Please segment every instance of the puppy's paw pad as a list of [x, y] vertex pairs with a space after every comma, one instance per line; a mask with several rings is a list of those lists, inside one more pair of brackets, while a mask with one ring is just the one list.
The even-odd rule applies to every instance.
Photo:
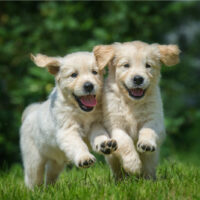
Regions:
[[142, 153], [147, 152], [154, 152], [156, 149], [156, 145], [154, 145], [150, 143], [145, 141], [146, 142], [138, 142], [137, 147], [138, 151]]
[[117, 150], [117, 144], [116, 140], [112, 139], [108, 140], [105, 141], [100, 144], [100, 151], [104, 154], [110, 154], [115, 151]]
[[87, 157], [89, 158], [85, 158], [81, 159], [78, 163], [78, 166], [81, 168], [88, 168], [93, 165], [96, 161], [95, 157]]

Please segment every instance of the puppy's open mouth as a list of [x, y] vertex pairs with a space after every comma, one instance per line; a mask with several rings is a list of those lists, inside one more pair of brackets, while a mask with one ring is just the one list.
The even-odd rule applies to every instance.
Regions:
[[129, 89], [129, 95], [135, 98], [139, 98], [138, 99], [143, 97], [145, 93], [145, 90], [144, 90], [140, 88], [135, 88], [133, 89]]
[[139, 99], [143, 97], [145, 95], [146, 89], [138, 88], [133, 88], [129, 89], [126, 85], [124, 85], [129, 94], [129, 96], [130, 96], [135, 99]]
[[91, 95], [79, 96], [79, 97], [73, 94], [74, 98], [75, 98], [79, 105], [79, 106], [83, 111], [88, 112], [92, 111], [93, 109], [97, 104], [96, 96], [95, 95]]

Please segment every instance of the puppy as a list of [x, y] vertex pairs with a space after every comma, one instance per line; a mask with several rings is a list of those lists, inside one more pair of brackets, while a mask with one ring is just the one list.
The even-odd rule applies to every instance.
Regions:
[[[169, 45], [149, 44], [138, 41], [122, 43], [116, 43], [112, 45], [100, 45], [95, 47], [93, 51], [99, 67], [102, 70], [108, 63], [109, 74], [105, 84], [103, 102], [104, 124], [111, 137], [117, 141], [118, 147], [117, 151], [111, 155], [107, 156], [107, 160], [113, 172], [117, 177], [121, 177], [124, 169], [125, 173], [141, 175], [147, 178], [156, 178], [156, 168], [158, 161], [160, 147], [165, 137], [165, 133], [162, 103], [159, 86], [160, 74], [160, 69], [162, 64], [169, 66], [176, 65], [179, 61], [179, 57], [180, 49], [175, 45]], [[123, 170], [120, 169], [122, 165]]]
[[102, 119], [101, 102], [103, 75], [101, 70], [97, 67], [93, 53], [85, 52], [78, 52], [63, 57], [50, 57], [39, 54], [31, 57], [34, 62], [37, 66], [47, 68], [49, 72], [55, 76], [56, 85], [49, 97], [45, 102], [32, 104], [25, 109], [22, 118], [22, 125], [20, 131], [20, 144], [24, 168], [25, 174], [25, 184], [30, 188], [43, 183], [45, 169], [46, 167], [46, 184], [54, 183], [65, 165], [65, 162], [72, 161], [77, 167], [86, 168], [92, 165], [95, 161], [95, 157], [89, 152], [88, 147], [92, 147], [95, 152], [106, 154], [112, 153], [117, 147], [116, 141], [109, 139], [107, 133], [101, 124]]

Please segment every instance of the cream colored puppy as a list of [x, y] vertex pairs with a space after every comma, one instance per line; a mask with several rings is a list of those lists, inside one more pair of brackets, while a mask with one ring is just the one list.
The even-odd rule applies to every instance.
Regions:
[[39, 54], [35, 56], [32, 55], [32, 59], [38, 67], [48, 67], [48, 71], [55, 76], [56, 86], [51, 93], [49, 97], [45, 102], [33, 104], [27, 107], [23, 114], [22, 121], [23, 121], [20, 132], [20, 142], [25, 174], [25, 183], [30, 188], [43, 183], [45, 169], [46, 167], [46, 184], [55, 182], [59, 174], [63, 168], [66, 162], [71, 161], [78, 167], [86, 168], [92, 165], [95, 161], [95, 157], [89, 152], [88, 148], [91, 144], [93, 150], [99, 153], [109, 154], [116, 150], [117, 146], [116, 141], [109, 139], [107, 133], [101, 124], [102, 119], [101, 102], [103, 75], [97, 66], [95, 60], [93, 53], [85, 52], [78, 52], [62, 57], [50, 57]]
[[116, 43], [112, 45], [100, 45], [95, 47], [93, 51], [100, 69], [103, 69], [108, 63], [109, 73], [105, 86], [103, 101], [104, 123], [105, 126], [112, 138], [116, 140], [118, 145], [118, 150], [111, 155], [107, 156], [107, 160], [112, 170], [117, 177], [122, 176], [121, 165], [127, 174], [141, 174], [147, 178], [155, 178], [156, 168], [158, 161], [160, 147], [165, 136], [165, 130], [164, 126], [162, 102], [159, 88], [160, 72], [161, 65], [171, 66], [177, 64], [179, 61], [179, 55], [180, 51], [176, 45], [169, 45], [149, 44], [138, 41], [133, 42], [121, 43]]

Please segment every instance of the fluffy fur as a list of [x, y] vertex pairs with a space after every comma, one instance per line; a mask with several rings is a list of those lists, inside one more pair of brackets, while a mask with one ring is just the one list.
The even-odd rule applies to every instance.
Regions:
[[[162, 64], [169, 66], [176, 65], [179, 61], [179, 57], [180, 49], [175, 45], [169, 45], [149, 44], [138, 41], [122, 43], [116, 43], [112, 45], [100, 45], [95, 47], [93, 51], [99, 67], [102, 69], [108, 64], [109, 74], [105, 84], [104, 91], [103, 104], [104, 124], [113, 139], [117, 140], [118, 146], [118, 150], [106, 158], [113, 172], [117, 177], [121, 177], [124, 169], [124, 173], [141, 175], [147, 178], [156, 178], [156, 167], [158, 162], [160, 147], [165, 137], [165, 133], [162, 103], [159, 86], [158, 86], [160, 78], [160, 69]], [[136, 76], [142, 77], [143, 82], [139, 84], [135, 80]]]
[[[50, 57], [40, 54], [36, 56], [30, 55], [37, 66], [47, 68], [49, 72], [55, 76], [56, 85], [49, 97], [45, 102], [32, 104], [25, 109], [22, 118], [22, 125], [20, 131], [20, 144], [24, 167], [25, 179], [25, 185], [32, 189], [34, 186], [43, 184], [45, 170], [46, 168], [46, 184], [54, 183], [67, 162], [71, 161], [78, 167], [86, 168], [92, 165], [95, 161], [95, 157], [90, 153], [88, 148], [91, 146], [95, 152], [108, 154], [117, 149], [117, 143], [108, 137], [107, 133], [101, 124], [102, 117], [101, 102], [103, 75], [96, 65], [95, 59], [93, 54], [88, 52], [78, 52], [62, 57]], [[76, 99], [87, 94], [96, 96], [97, 104], [94, 108], [88, 108], [91, 110], [84, 110], [80, 107], [80, 103]], [[93, 84], [93, 90], [88, 92], [84, 90], [84, 84], [88, 81]]]

